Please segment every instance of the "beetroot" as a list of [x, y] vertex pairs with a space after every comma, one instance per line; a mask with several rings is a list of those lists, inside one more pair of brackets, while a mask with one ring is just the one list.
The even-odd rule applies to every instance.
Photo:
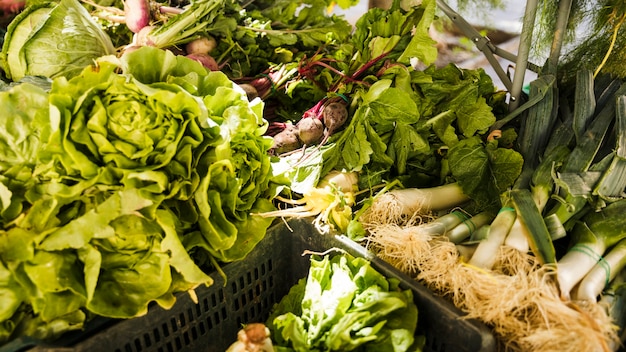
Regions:
[[325, 134], [326, 136], [330, 136], [344, 125], [348, 118], [348, 111], [345, 103], [341, 101], [333, 101], [323, 106], [322, 112], [322, 120], [326, 129]]
[[302, 146], [301, 142], [298, 135], [298, 127], [290, 123], [287, 123], [282, 131], [273, 136], [274, 143], [270, 151], [271, 154], [278, 155], [296, 150]]
[[298, 134], [301, 142], [306, 145], [316, 144], [320, 142], [324, 134], [324, 126], [321, 120], [316, 118], [302, 118], [297, 124], [298, 130]]

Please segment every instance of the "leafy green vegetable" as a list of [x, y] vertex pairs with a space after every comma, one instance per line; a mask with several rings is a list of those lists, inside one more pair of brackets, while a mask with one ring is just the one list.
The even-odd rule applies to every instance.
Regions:
[[5, 113], [6, 118], [0, 119], [0, 225], [17, 217], [22, 210], [22, 204], [26, 190], [32, 182], [32, 174], [37, 163], [38, 152], [45, 144], [51, 131], [48, 122], [48, 97], [46, 92], [36, 86], [29, 84], [21, 84], [0, 93], [0, 105]]
[[[455, 178], [472, 177], [470, 172], [462, 173], [457, 164], [451, 174], [447, 167], [447, 157], [442, 151], [452, 149], [461, 141], [485, 136], [489, 128], [497, 120], [493, 111], [501, 100], [492, 99], [496, 91], [491, 80], [483, 70], [465, 70], [452, 65], [440, 68], [430, 67], [423, 71], [414, 70], [408, 67], [390, 69], [368, 88], [357, 91], [352, 99], [352, 117], [346, 128], [334, 137], [324, 154], [323, 174], [334, 168], [359, 171], [365, 168], [371, 173], [382, 172], [387, 180], [400, 177], [404, 179], [413, 178], [412, 183], [419, 187], [439, 185], [451, 177]], [[490, 182], [487, 188], [476, 188], [471, 194], [485, 201], [506, 188], [519, 172], [516, 164], [520, 160], [513, 155], [508, 156], [508, 152], [495, 147], [489, 159], [502, 165], [485, 166], [490, 168], [505, 169], [504, 179]], [[506, 169], [503, 158], [511, 158], [512, 168]]]
[[399, 280], [387, 278], [375, 270], [366, 259], [344, 254], [319, 258], [312, 257], [308, 277], [299, 281], [281, 301], [275, 305], [267, 324], [275, 341], [274, 345], [289, 351], [419, 351], [423, 345], [423, 339], [415, 338], [418, 314], [411, 291], [398, 288]]
[[10, 23], [2, 49], [1, 61], [2, 67], [8, 78], [16, 81], [28, 75], [53, 78], [59, 76], [71, 77], [81, 72], [85, 66], [90, 65], [95, 58], [116, 53], [108, 35], [95, 23], [81, 3], [75, 0], [62, 0], [57, 4], [47, 4], [30, 6]]
[[51, 339], [68, 330], [80, 328], [87, 316], [98, 315], [119, 318], [130, 318], [144, 314], [154, 302], [166, 308], [175, 303], [175, 294], [213, 281], [206, 273], [220, 263], [243, 259], [264, 236], [273, 219], [250, 214], [274, 210], [270, 188], [272, 172], [268, 151], [272, 140], [264, 135], [268, 123], [262, 118], [263, 104], [260, 100], [249, 102], [244, 91], [220, 72], [209, 72], [197, 62], [157, 48], [145, 47], [120, 57], [104, 56], [72, 78], [55, 77], [48, 93], [26, 82], [0, 92], [0, 102], [14, 113], [11, 119], [1, 119], [5, 128], [0, 136], [3, 157], [0, 193], [3, 218], [0, 241], [0, 293], [6, 303], [1, 311], [0, 342], [23, 335]]

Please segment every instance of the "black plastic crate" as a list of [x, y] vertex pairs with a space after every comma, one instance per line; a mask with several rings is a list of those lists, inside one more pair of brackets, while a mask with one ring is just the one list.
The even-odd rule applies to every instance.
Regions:
[[286, 225], [281, 223], [270, 228], [266, 236], [245, 260], [225, 265], [223, 269], [227, 277], [226, 284], [219, 274], [213, 273], [214, 284], [209, 287], [202, 286], [196, 289], [197, 305], [187, 293], [178, 295], [176, 305], [167, 311], [155, 305], [146, 316], [116, 322], [108, 319], [98, 319], [88, 324], [85, 331], [69, 334], [53, 345], [41, 345], [31, 340], [19, 340], [0, 348], [0, 352], [65, 350], [98, 352], [136, 352], [147, 351], [170, 352], [186, 351], [223, 352], [236, 340], [238, 331], [244, 323], [265, 322], [274, 303], [279, 301], [299, 279], [306, 277], [309, 269], [310, 257], [301, 255], [305, 250], [324, 251], [333, 247], [342, 248], [352, 255], [365, 257], [371, 261], [374, 268], [389, 277], [395, 277], [401, 280], [403, 286], [412, 290], [419, 310], [418, 321], [418, 333], [426, 336], [425, 351], [438, 352], [442, 351], [467, 352], [496, 350], [496, 342], [490, 330], [483, 324], [474, 320], [462, 319], [462, 313], [450, 303], [433, 295], [431, 291], [376, 257], [359, 245], [343, 236], [321, 235], [308, 220], [292, 220]]

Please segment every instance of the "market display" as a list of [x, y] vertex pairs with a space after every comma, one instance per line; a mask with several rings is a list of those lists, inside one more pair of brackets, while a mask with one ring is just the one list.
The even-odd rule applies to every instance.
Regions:
[[[351, 7], [355, 0], [266, 1], [202, 0], [186, 2], [60, 0], [51, 2], [29, 1], [13, 9], [1, 49], [0, 132], [0, 346], [24, 336], [50, 342], [71, 331], [80, 331], [95, 317], [131, 319], [149, 314], [152, 307], [172, 308], [180, 295], [214, 283], [210, 275], [249, 256], [271, 227], [291, 218], [309, 218], [320, 237], [342, 234], [430, 290], [491, 329], [502, 351], [614, 351], [623, 342], [626, 229], [624, 222], [626, 90], [622, 78], [577, 66], [575, 75], [558, 75], [555, 62], [548, 60], [517, 108], [509, 112], [506, 91], [498, 90], [484, 69], [463, 69], [454, 64], [436, 65], [437, 49], [429, 31], [437, 17], [437, 0], [426, 0], [408, 7], [395, 0], [389, 9], [371, 8], [353, 24], [328, 11], [332, 6]], [[365, 258], [336, 254], [311, 257], [309, 274], [277, 301], [267, 321], [243, 321], [240, 332], [232, 331], [233, 350], [421, 350], [424, 346], [412, 291], [374, 270]]]

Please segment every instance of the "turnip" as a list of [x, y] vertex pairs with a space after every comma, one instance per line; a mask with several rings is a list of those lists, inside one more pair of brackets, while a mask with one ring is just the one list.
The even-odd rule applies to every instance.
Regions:
[[214, 37], [210, 36], [203, 36], [193, 40], [185, 45], [185, 52], [188, 54], [209, 54], [217, 46], [217, 42]]
[[219, 71], [219, 66], [216, 60], [211, 56], [207, 54], [201, 54], [197, 53], [199, 54], [189, 54], [185, 56], [200, 63], [206, 68], [212, 71]]
[[125, 21], [128, 28], [134, 33], [138, 33], [145, 27], [149, 25], [151, 19], [150, 6], [149, 0], [125, 0], [124, 5]]
[[304, 118], [297, 122], [298, 134], [301, 142], [306, 145], [310, 145], [319, 143], [324, 135], [325, 131], [324, 125], [320, 119], [314, 118]]
[[273, 136], [274, 143], [269, 152], [275, 155], [278, 155], [296, 150], [302, 146], [301, 142], [298, 136], [298, 127], [290, 123], [287, 123], [282, 131], [278, 133]]

